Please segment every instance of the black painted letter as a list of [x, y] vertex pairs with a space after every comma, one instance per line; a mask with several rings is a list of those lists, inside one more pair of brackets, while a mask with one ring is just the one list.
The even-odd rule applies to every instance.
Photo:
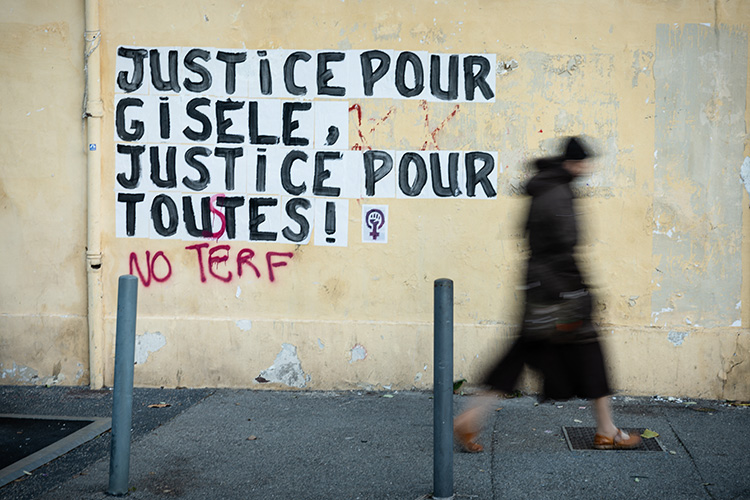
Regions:
[[282, 162], [280, 174], [281, 178], [281, 184], [285, 191], [292, 195], [298, 196], [306, 191], [306, 185], [304, 182], [298, 186], [294, 185], [291, 180], [291, 169], [292, 165], [296, 160], [300, 160], [306, 163], [308, 156], [304, 151], [294, 150], [287, 154]]
[[210, 53], [204, 49], [194, 48], [187, 53], [184, 59], [184, 64], [185, 68], [201, 76], [200, 82], [193, 82], [187, 78], [183, 79], [183, 84], [186, 89], [191, 92], [198, 93], [204, 92], [210, 88], [212, 83], [212, 76], [209, 70], [205, 67], [195, 62], [196, 57], [208, 62], [211, 58]]
[[215, 157], [221, 157], [225, 159], [225, 186], [226, 190], [231, 191], [235, 189], [235, 176], [236, 158], [242, 157], [244, 154], [242, 147], [230, 148], [217, 147], [214, 151]]
[[[153, 199], [151, 210], [151, 218], [154, 229], [159, 235], [167, 237], [176, 234], [178, 227], [178, 212], [176, 204], [171, 198], [165, 194], [159, 194]], [[166, 227], [163, 222], [163, 207], [166, 207], [169, 222]]]
[[302, 137], [292, 137], [292, 132], [299, 127], [299, 121], [291, 119], [294, 111], [306, 111], [312, 109], [312, 102], [306, 102], [292, 101], [283, 103], [282, 124], [282, 140], [284, 145], [293, 146], [305, 146], [309, 144], [309, 139]]
[[[374, 84], [386, 75], [390, 65], [390, 56], [385, 52], [378, 50], [370, 50], [360, 54], [361, 72], [362, 72], [364, 92], [366, 96], [372, 96], [374, 93]], [[373, 59], [376, 59], [380, 62], [377, 68], [373, 70], [372, 63]]]
[[439, 197], [452, 197], [460, 195], [460, 190], [458, 186], [458, 168], [459, 152], [452, 152], [448, 154], [448, 187], [444, 186], [442, 182], [442, 176], [440, 162], [440, 155], [436, 151], [430, 154], [430, 163], [433, 192]]
[[[393, 159], [390, 154], [384, 151], [374, 150], [369, 150], [364, 152], [363, 159], [364, 163], [366, 196], [375, 196], [375, 184], [386, 176], [393, 168]], [[381, 162], [381, 165], [375, 170], [374, 165], [376, 160]]]
[[150, 161], [151, 171], [150, 178], [155, 185], [160, 188], [176, 188], [177, 184], [176, 173], [176, 146], [168, 146], [166, 157], [166, 179], [161, 179], [161, 167], [158, 146], [150, 146]]
[[160, 54], [158, 49], [150, 49], [150, 65], [152, 85], [156, 90], [163, 91], [167, 91], [180, 92], [181, 88], [178, 81], [178, 50], [170, 50], [168, 54], [168, 65], [169, 81], [164, 80], [162, 76], [162, 70], [160, 62]]
[[144, 71], [144, 66], [143, 59], [148, 56], [146, 49], [131, 49], [123, 47], [119, 47], [117, 51], [118, 56], [132, 59], [134, 67], [131, 80], [127, 81], [128, 72], [122, 71], [118, 74], [117, 81], [118, 86], [125, 92], [133, 92], [140, 88], [143, 83]]
[[244, 205], [245, 200], [243, 196], [225, 197], [221, 196], [216, 198], [216, 205], [224, 208], [227, 239], [235, 239], [236, 235], [236, 222], [235, 209], [240, 206]]
[[325, 161], [330, 160], [341, 160], [343, 156], [342, 152], [332, 151], [318, 151], [315, 155], [315, 165], [313, 187], [313, 194], [317, 196], [334, 197], [339, 197], [341, 189], [338, 187], [324, 186], [323, 182], [330, 177], [331, 172], [325, 168]]
[[189, 139], [195, 141], [206, 141], [210, 136], [212, 131], [212, 127], [210, 119], [207, 116], [197, 109], [200, 106], [210, 106], [210, 100], [205, 97], [200, 97], [189, 101], [186, 107], [186, 112], [188, 116], [200, 122], [203, 126], [201, 131], [197, 132], [188, 127], [183, 130], [184, 135]]
[[345, 59], [345, 52], [319, 52], [317, 56], [317, 86], [319, 95], [341, 96], [345, 96], [346, 92], [345, 87], [329, 86], [327, 84], [333, 77], [333, 72], [328, 67], [328, 62], [339, 62]]
[[283, 236], [288, 240], [297, 243], [304, 241], [308, 236], [310, 232], [310, 223], [304, 215], [299, 213], [299, 210], [307, 210], [311, 208], [311, 204], [309, 200], [304, 198], [294, 198], [287, 201], [285, 209], [287, 214], [292, 220], [298, 224], [300, 228], [298, 232], [294, 232], [287, 226], [282, 231]]
[[[476, 196], [475, 192], [477, 184], [481, 183], [483, 189], [488, 198], [494, 198], [497, 193], [493, 184], [488, 177], [493, 171], [495, 167], [494, 158], [489, 153], [483, 152], [468, 152], [465, 156], [465, 163], [467, 178], [467, 196], [472, 197]], [[482, 167], [477, 173], [476, 166], [477, 159], [483, 163]]]
[[126, 131], [125, 120], [125, 111], [129, 106], [142, 107], [144, 103], [142, 99], [131, 97], [121, 99], [117, 104], [115, 117], [117, 134], [123, 141], [137, 141], [143, 137], [145, 129], [144, 123], [139, 120], [131, 120], [130, 125], [132, 132]]
[[217, 142], [220, 143], [244, 143], [244, 136], [237, 134], [227, 134], [226, 131], [233, 123], [231, 118], [226, 118], [224, 114], [226, 111], [230, 111], [242, 109], [244, 106], [244, 101], [236, 101], [228, 100], [224, 101], [216, 101], [216, 112]]
[[142, 170], [140, 156], [145, 150], [145, 146], [141, 145], [135, 145], [117, 144], [117, 154], [126, 154], [130, 156], [131, 174], [130, 180], [123, 172], [117, 174], [116, 179], [121, 186], [127, 189], [133, 189], [139, 186], [140, 182], [140, 176]]
[[[412, 97], [420, 94], [424, 88], [424, 71], [422, 63], [419, 57], [414, 52], [402, 52], [397, 58], [395, 82], [398, 92], [405, 97]], [[412, 65], [414, 76], [414, 85], [411, 89], [406, 85], [405, 81], [406, 65], [408, 62]]]
[[296, 62], [300, 60], [304, 62], [310, 61], [311, 57], [309, 53], [301, 51], [297, 51], [289, 55], [284, 64], [284, 80], [287, 91], [291, 94], [297, 96], [307, 95], [307, 88], [296, 85], [294, 78], [294, 70]]
[[277, 237], [277, 232], [259, 231], [259, 226], [266, 220], [266, 216], [260, 213], [259, 209], [264, 206], [273, 207], [278, 205], [278, 198], [249, 198], [249, 212], [250, 216], [249, 225], [249, 241], [276, 241]]
[[211, 237], [213, 233], [211, 223], [210, 198], [208, 195], [201, 198], [201, 228], [198, 228], [192, 200], [192, 196], [183, 196], [183, 219], [187, 230], [190, 235], [196, 237]]
[[[488, 59], [483, 56], [473, 55], [467, 56], [464, 60], [464, 74], [466, 98], [469, 101], [473, 101], [476, 86], [480, 89], [484, 98], [488, 100], [495, 96], [486, 80], [492, 68]], [[474, 66], [479, 66], [479, 72], [475, 74], [473, 70]]]
[[236, 64], [244, 62], [247, 57], [247, 52], [227, 52], [219, 51], [217, 54], [216, 59], [226, 63], [225, 80], [225, 89], [228, 95], [234, 94], [236, 87]]
[[197, 146], [188, 149], [185, 153], [185, 162], [199, 172], [200, 176], [197, 181], [190, 179], [186, 176], [182, 179], [183, 184], [190, 189], [196, 191], [200, 191], [205, 189], [210, 181], [210, 173], [207, 167], [195, 157], [200, 156], [209, 157], [212, 153], [207, 147]]
[[270, 145], [279, 143], [279, 137], [271, 135], [259, 135], [258, 130], [258, 101], [248, 101], [249, 113], [248, 122], [249, 130], [249, 142], [252, 144], [266, 144]]
[[457, 99], [458, 95], [458, 55], [452, 55], [449, 57], [448, 80], [448, 87], [447, 92], [440, 87], [440, 56], [436, 54], [431, 55], [430, 74], [430, 89], [432, 94], [439, 99], [447, 101], [452, 101]]
[[136, 216], [135, 208], [137, 203], [142, 202], [145, 198], [145, 193], [118, 193], [117, 201], [126, 203], [126, 236], [135, 236]]
[[[420, 194], [427, 181], [427, 174], [425, 161], [419, 153], [411, 152], [406, 152], [401, 158], [399, 166], [399, 186], [401, 190], [406, 196], [415, 197]], [[409, 185], [409, 168], [411, 164], [415, 165], [417, 174], [413, 184]]]

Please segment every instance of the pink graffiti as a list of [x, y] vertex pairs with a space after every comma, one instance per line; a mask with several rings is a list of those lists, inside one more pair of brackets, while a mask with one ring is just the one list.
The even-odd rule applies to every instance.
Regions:
[[[209, 207], [211, 212], [214, 216], [218, 217], [221, 222], [221, 227], [217, 232], [213, 233], [209, 231], [204, 231], [202, 235], [204, 237], [218, 241], [224, 233], [226, 229], [226, 221], [225, 216], [215, 205], [216, 200], [220, 197], [223, 198], [226, 196], [222, 193], [223, 194], [216, 194], [210, 197], [209, 203]], [[213, 218], [212, 221], [213, 224]]]
[[[209, 243], [200, 243], [185, 247], [186, 250], [195, 250], [198, 261], [200, 281], [205, 283], [208, 279], [206, 275], [206, 268], [211, 277], [223, 282], [228, 283], [232, 281], [234, 274], [227, 268], [231, 255], [231, 246], [224, 244], [210, 247]], [[261, 278], [261, 270], [252, 262], [256, 252], [249, 248], [242, 248], [235, 257], [236, 273], [238, 279], [242, 277], [244, 266], [249, 266], [255, 273], [257, 278]], [[270, 252], [265, 253], [267, 274], [270, 283], [276, 281], [275, 268], [287, 266], [289, 262], [275, 259], [281, 257], [292, 260], [294, 254], [290, 252]], [[219, 267], [222, 263], [226, 269], [224, 274], [219, 274]], [[203, 249], [209, 249], [204, 256]]]
[[[250, 248], [242, 248], [234, 254], [229, 244], [212, 245], [206, 242], [187, 246], [184, 250], [194, 250], [196, 254], [200, 281], [204, 283], [210, 278], [224, 283], [228, 283], [242, 279], [243, 275], [249, 267], [257, 279], [263, 279], [262, 269], [265, 269], [265, 274], [269, 282], [274, 282], [278, 279], [276, 269], [287, 266], [294, 255], [292, 252], [266, 252], [264, 265], [254, 262], [256, 252]], [[136, 252], [131, 252], [129, 256], [129, 274], [133, 275], [137, 274], [143, 287], [149, 287], [153, 282], [162, 283], [168, 281], [172, 276], [173, 272], [171, 261], [163, 251], [158, 251], [152, 255], [150, 251], [146, 251], [144, 263]]]
[[[159, 284], [166, 281], [172, 276], [172, 269], [170, 261], [163, 251], [158, 251], [151, 257], [150, 251], [146, 251], [145, 259], [146, 273], [145, 278], [139, 263], [137, 254], [132, 251], [129, 257], [129, 274], [133, 275], [135, 268], [141, 283], [145, 287], [149, 287], [151, 283], [152, 279]], [[167, 271], [160, 276], [156, 275], [156, 262], [160, 257], [167, 267]]]

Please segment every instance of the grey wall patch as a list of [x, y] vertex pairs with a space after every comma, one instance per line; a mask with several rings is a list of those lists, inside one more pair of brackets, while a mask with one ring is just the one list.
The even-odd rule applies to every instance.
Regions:
[[147, 332], [142, 335], [137, 335], [135, 343], [135, 364], [145, 364], [148, 359], [150, 353], [155, 352], [159, 350], [166, 345], [166, 338], [159, 332]]
[[677, 346], [682, 345], [685, 339], [689, 334], [688, 332], [678, 331], [670, 331], [668, 335], [668, 339], [673, 345]]
[[240, 330], [244, 331], [248, 331], [252, 329], [252, 324], [251, 320], [237, 320], [235, 324]]
[[734, 306], [741, 293], [742, 261], [742, 193], [737, 181], [736, 169], [744, 157], [748, 49], [747, 34], [743, 29], [725, 25], [714, 28], [695, 24], [680, 26], [661, 24], [656, 27], [656, 47], [653, 70], [655, 81], [655, 108], [654, 227], [659, 228], [653, 236], [652, 251], [657, 264], [652, 278], [657, 285], [651, 297], [652, 324], [660, 326], [684, 324], [686, 318], [703, 327], [720, 327], [732, 324], [740, 318], [740, 313]]
[[741, 179], [744, 184], [746, 190], [750, 195], [750, 157], [745, 157], [745, 158], [741, 167], [740, 176]]
[[297, 354], [297, 348], [290, 344], [284, 343], [272, 366], [260, 373], [259, 379], [264, 379], [268, 382], [274, 382], [283, 384], [291, 387], [304, 388], [310, 380], [310, 376], [305, 374], [302, 369], [300, 361]]
[[350, 364], [359, 361], [364, 360], [367, 356], [367, 352], [364, 346], [360, 345], [361, 344], [356, 344], [350, 351], [351, 355]]

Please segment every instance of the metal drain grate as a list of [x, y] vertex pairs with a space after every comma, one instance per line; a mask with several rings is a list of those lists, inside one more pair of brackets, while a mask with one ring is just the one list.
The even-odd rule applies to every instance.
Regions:
[[[596, 431], [596, 427], [563, 427], [563, 431], [568, 445], [571, 451], [602, 451], [593, 447], [594, 438]], [[638, 447], [631, 449], [621, 451], [647, 451], [664, 452], [664, 450], [659, 442], [655, 437], [648, 439], [643, 439], [641, 443]], [[629, 434], [641, 434], [646, 430], [642, 428], [623, 428], [623, 430]]]

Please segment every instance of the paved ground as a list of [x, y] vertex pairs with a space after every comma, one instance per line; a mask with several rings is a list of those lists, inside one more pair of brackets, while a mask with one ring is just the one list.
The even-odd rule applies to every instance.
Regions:
[[[240, 499], [423, 499], [432, 492], [432, 400], [429, 393], [325, 393], [230, 390], [135, 390], [129, 498]], [[454, 461], [455, 499], [750, 499], [750, 409], [709, 401], [670, 401], [619, 396], [614, 402], [616, 421], [622, 427], [647, 428], [657, 432], [664, 452], [622, 451], [570, 451], [562, 428], [595, 425], [587, 400], [537, 404], [534, 398], [498, 399], [483, 439], [487, 452], [475, 455], [455, 452]], [[0, 490], [2, 499], [106, 499], [109, 470], [109, 434], [105, 434]], [[109, 416], [111, 392], [77, 389], [0, 387], [0, 412]], [[456, 412], [466, 403], [466, 397], [455, 396]], [[148, 408], [149, 404], [166, 402], [170, 407]]]

